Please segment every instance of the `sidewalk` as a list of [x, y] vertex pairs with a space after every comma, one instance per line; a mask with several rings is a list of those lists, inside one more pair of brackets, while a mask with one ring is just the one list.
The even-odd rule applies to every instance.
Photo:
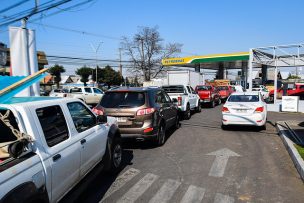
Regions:
[[[276, 124], [277, 129], [280, 136], [285, 146], [291, 157], [291, 158], [295, 165], [303, 181], [304, 181], [304, 164], [303, 155], [302, 153], [302, 157], [297, 149], [297, 148], [300, 148], [303, 150], [304, 144], [304, 121], [288, 120], [286, 121], [278, 121]], [[295, 144], [299, 145], [301, 145], [296, 148]]]

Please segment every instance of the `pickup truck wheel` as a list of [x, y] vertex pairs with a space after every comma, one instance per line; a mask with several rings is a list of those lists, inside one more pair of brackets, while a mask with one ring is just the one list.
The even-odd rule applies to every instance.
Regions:
[[184, 111], [184, 116], [185, 120], [189, 120], [191, 117], [191, 111], [190, 106], [188, 103], [187, 106], [185, 113]]
[[111, 146], [108, 145], [105, 156], [105, 170], [110, 173], [116, 173], [119, 169], [121, 167], [122, 161], [122, 150], [121, 139], [119, 138], [114, 138], [114, 139]]

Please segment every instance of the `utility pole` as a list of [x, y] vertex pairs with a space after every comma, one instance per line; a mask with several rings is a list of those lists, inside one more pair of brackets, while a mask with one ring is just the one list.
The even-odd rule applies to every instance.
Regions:
[[119, 48], [119, 59], [120, 63], [119, 66], [119, 70], [122, 77], [123, 73], [122, 75], [122, 70], [121, 57], [121, 52], [122, 48]]
[[[141, 37], [137, 39], [141, 41], [141, 50], [142, 54], [141, 52], [142, 60], [142, 67], [144, 70], [144, 76], [146, 81], [146, 69], [145, 64], [144, 49], [144, 39], [145, 38]], [[150, 78], [150, 68], [148, 73], [149, 75]]]
[[97, 47], [96, 49], [92, 43], [90, 43], [91, 47], [95, 53], [96, 67], [96, 75], [95, 82], [96, 88], [98, 85], [98, 61], [97, 57], [98, 51], [100, 47], [103, 42], [99, 42]]

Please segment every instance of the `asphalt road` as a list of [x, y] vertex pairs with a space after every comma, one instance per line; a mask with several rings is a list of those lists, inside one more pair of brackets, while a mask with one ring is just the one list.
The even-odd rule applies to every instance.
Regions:
[[116, 176], [110, 176], [106, 174], [96, 172], [91, 175], [64, 198], [62, 202], [81, 202], [92, 203], [101, 202], [212, 202], [218, 203], [225, 202], [303, 202], [304, 186], [281, 140], [278, 136], [274, 125], [275, 121], [303, 119], [303, 115], [295, 114], [269, 113], [268, 118], [267, 129], [263, 131], [248, 127], [234, 128], [224, 131], [220, 127], [221, 121], [220, 106], [213, 109], [203, 109], [201, 113], [193, 115], [189, 121], [182, 121], [182, 127], [174, 132], [168, 132], [169, 136], [164, 146], [155, 149], [147, 143], [139, 143], [129, 142], [125, 143], [124, 166], [121, 172]]

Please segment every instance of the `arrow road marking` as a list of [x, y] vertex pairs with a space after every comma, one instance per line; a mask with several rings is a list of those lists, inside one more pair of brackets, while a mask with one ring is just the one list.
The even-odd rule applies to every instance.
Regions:
[[225, 170], [229, 157], [240, 157], [240, 155], [234, 152], [229, 149], [225, 148], [218, 150], [210, 153], [206, 155], [212, 155], [216, 156], [216, 157], [209, 172], [209, 176], [216, 177], [223, 177]]

